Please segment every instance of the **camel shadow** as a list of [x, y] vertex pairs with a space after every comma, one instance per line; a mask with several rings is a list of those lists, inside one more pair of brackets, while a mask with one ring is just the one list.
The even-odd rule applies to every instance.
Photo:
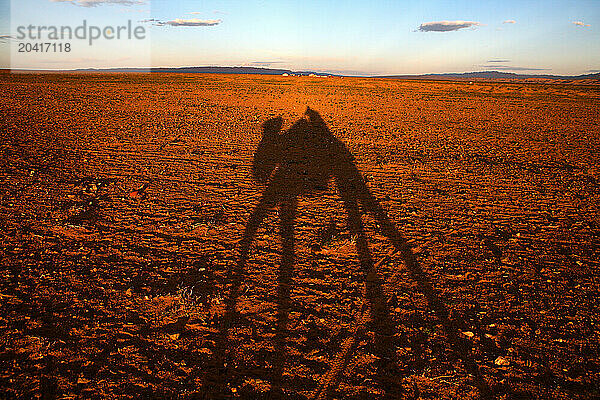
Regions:
[[[215, 362], [222, 367], [227, 351], [227, 336], [236, 314], [236, 303], [241, 291], [243, 277], [253, 240], [268, 211], [279, 207], [279, 231], [282, 241], [281, 260], [278, 273], [277, 301], [278, 305], [276, 333], [274, 338], [275, 358], [272, 363], [271, 397], [282, 397], [282, 380], [286, 356], [286, 339], [291, 285], [295, 253], [294, 229], [299, 197], [318, 195], [328, 189], [328, 182], [334, 181], [347, 216], [347, 226], [354, 240], [365, 284], [363, 306], [356, 318], [350, 338], [342, 346], [342, 350], [314, 393], [313, 398], [327, 398], [338, 385], [357, 344], [357, 340], [369, 322], [376, 333], [374, 347], [379, 360], [378, 370], [382, 384], [387, 396], [395, 396], [401, 388], [398, 376], [394, 376], [395, 348], [393, 341], [395, 330], [382, 286], [383, 281], [377, 271], [379, 266], [397, 255], [403, 260], [407, 272], [416, 283], [445, 329], [448, 340], [463, 362], [466, 370], [472, 377], [482, 397], [488, 397], [489, 389], [477, 366], [472, 360], [469, 344], [459, 337], [456, 325], [449, 317], [449, 312], [434, 289], [428, 277], [421, 268], [410, 246], [402, 236], [378, 201], [371, 193], [348, 148], [334, 136], [318, 112], [308, 108], [303, 116], [286, 131], [281, 132], [283, 121], [281, 117], [270, 119], [263, 124], [263, 137], [254, 155], [253, 174], [255, 179], [267, 185], [257, 206], [252, 211], [239, 244], [239, 258], [236, 266], [229, 271], [228, 281], [231, 285], [215, 351]], [[394, 252], [376, 264], [370, 251], [361, 215], [364, 210], [376, 220], [381, 232], [394, 247]], [[218, 391], [225, 386], [217, 383], [212, 389]], [[226, 371], [221, 369], [218, 380], [222, 380]]]

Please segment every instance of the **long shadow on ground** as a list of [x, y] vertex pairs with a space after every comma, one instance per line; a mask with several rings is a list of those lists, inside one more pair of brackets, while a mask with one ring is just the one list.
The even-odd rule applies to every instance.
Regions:
[[[268, 184], [259, 203], [251, 214], [239, 245], [239, 259], [236, 266], [229, 271], [228, 281], [231, 285], [215, 351], [214, 370], [206, 373], [212, 380], [206, 387], [209, 396], [222, 396], [225, 392], [228, 373], [225, 360], [229, 351], [227, 335], [236, 317], [236, 303], [240, 293], [251, 246], [261, 223], [270, 209], [279, 207], [279, 228], [282, 241], [282, 255], [278, 275], [278, 305], [276, 333], [274, 339], [275, 355], [272, 361], [271, 397], [281, 397], [284, 392], [283, 372], [285, 367], [288, 313], [290, 308], [290, 293], [295, 253], [294, 227], [299, 196], [327, 191], [329, 180], [334, 180], [347, 215], [347, 224], [351, 234], [355, 237], [356, 248], [365, 281], [364, 303], [355, 321], [351, 338], [342, 344], [342, 350], [314, 393], [313, 398], [326, 398], [337, 388], [345, 368], [352, 356], [366, 323], [371, 322], [376, 333], [374, 346], [379, 357], [377, 378], [388, 397], [397, 395], [402, 390], [401, 377], [396, 368], [395, 349], [393, 342], [395, 330], [382, 287], [383, 282], [377, 271], [379, 265], [397, 253], [402, 258], [408, 272], [426, 298], [429, 305], [445, 328], [447, 339], [462, 360], [466, 371], [471, 375], [482, 397], [490, 397], [489, 389], [472, 357], [470, 344], [459, 337], [457, 325], [449, 317], [449, 312], [419, 264], [410, 247], [366, 185], [365, 181], [355, 164], [354, 158], [344, 143], [335, 138], [318, 112], [307, 107], [306, 113], [289, 130], [281, 132], [283, 121], [281, 117], [270, 119], [263, 124], [263, 136], [254, 157], [253, 172], [256, 180]], [[395, 252], [375, 265], [369, 247], [361, 216], [361, 210], [368, 212], [376, 219], [381, 231], [394, 246]]]

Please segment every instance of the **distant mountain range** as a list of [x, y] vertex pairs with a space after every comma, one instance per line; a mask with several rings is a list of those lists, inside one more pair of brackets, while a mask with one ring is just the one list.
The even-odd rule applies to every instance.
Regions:
[[[151, 72], [156, 73], [197, 73], [220, 74], [248, 74], [271, 75], [284, 75], [282, 74], [305, 76], [311, 75], [322, 76], [330, 76], [333, 74], [322, 73], [310, 71], [295, 71], [284, 69], [275, 69], [259, 67], [229, 67], [207, 66], [201, 67], [169, 67], [151, 68]], [[148, 69], [128, 68], [119, 68], [99, 69], [90, 68], [86, 69], [78, 69], [73, 71], [78, 72], [129, 72], [133, 73], [138, 72], [148, 72]]]
[[[411, 80], [481, 80], [509, 81], [514, 80], [537, 82], [570, 83], [579, 83], [600, 84], [600, 73], [595, 73], [573, 76], [542, 74], [520, 74], [508, 72], [490, 71], [475, 72], [408, 75], [362, 76], [376, 78]], [[248, 74], [271, 75], [322, 76], [346, 76], [344, 75], [310, 71], [294, 71], [286, 69], [278, 69], [242, 66], [238, 67], [205, 66], [201, 67], [170, 67], [152, 68], [150, 72], [157, 73], [197, 73], [220, 74]], [[90, 68], [65, 71], [51, 71], [55, 72], [114, 72], [129, 73], [148, 72], [148, 69], [132, 68], [115, 68], [101, 69]]]
[[594, 73], [572, 76], [541, 74], [520, 74], [507, 72], [491, 71], [483, 71], [479, 72], [453, 73], [434, 74], [414, 75], [399, 75], [381, 76], [381, 78], [400, 79], [455, 79], [466, 80], [470, 79], [501, 80], [526, 80], [530, 79], [547, 80], [567, 80], [571, 81], [584, 80], [600, 80], [600, 73]]

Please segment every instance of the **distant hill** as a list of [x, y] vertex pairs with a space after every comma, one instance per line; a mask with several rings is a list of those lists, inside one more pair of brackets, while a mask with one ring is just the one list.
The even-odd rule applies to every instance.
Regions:
[[281, 75], [285, 73], [290, 74], [294, 73], [290, 70], [284, 69], [275, 69], [256, 67], [182, 67], [178, 68], [152, 68], [152, 72], [161, 73], [200, 73], [223, 74], [249, 74], [272, 75]]
[[179, 68], [152, 68], [152, 72], [175, 73], [207, 73], [220, 74], [218, 73], [227, 74], [249, 74], [272, 75], [284, 75], [282, 74], [307, 76], [309, 75], [327, 76], [332, 74], [314, 72], [312, 71], [295, 71], [284, 69], [275, 69], [260, 67], [181, 67]]
[[[285, 74], [306, 76], [310, 75], [323, 76], [330, 76], [333, 74], [322, 73], [310, 71], [294, 71], [286, 69], [275, 69], [259, 67], [230, 67], [208, 66], [200, 67], [170, 67], [150, 68], [151, 73], [197, 73], [220, 74], [247, 74], [270, 75], [281, 75]], [[74, 72], [123, 72], [127, 73], [148, 72], [148, 69], [130, 68], [116, 68], [102, 69], [89, 68], [85, 69], [78, 69]]]
[[546, 80], [555, 81], [597, 81], [594, 83], [600, 83], [600, 73], [595, 73], [573, 76], [567, 76], [543, 74], [520, 74], [507, 72], [491, 71], [482, 71], [480, 72], [452, 73], [433, 74], [413, 75], [399, 75], [379, 76], [379, 78], [400, 79], [413, 79], [454, 80], [520, 80], [531, 81], [529, 80], [542, 81]]

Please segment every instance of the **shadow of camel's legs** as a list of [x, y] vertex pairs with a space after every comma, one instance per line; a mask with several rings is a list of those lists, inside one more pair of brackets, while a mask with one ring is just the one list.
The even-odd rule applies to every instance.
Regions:
[[[358, 313], [351, 333], [351, 337], [342, 344], [340, 353], [334, 362], [331, 369], [324, 378], [319, 388], [313, 395], [313, 399], [323, 399], [328, 397], [334, 389], [338, 386], [344, 372], [354, 353], [358, 338], [363, 334], [367, 319], [366, 309], [370, 309], [375, 333], [375, 351], [380, 358], [379, 363], [380, 372], [394, 370], [397, 366], [393, 340], [395, 329], [390, 317], [385, 295], [368, 244], [355, 192], [351, 190], [351, 182], [341, 180], [337, 182], [339, 192], [347, 214], [347, 224], [351, 235], [355, 238], [357, 253], [365, 281], [364, 301], [368, 302], [368, 306], [364, 303]], [[401, 389], [396, 376], [392, 379], [384, 379], [380, 382], [386, 391], [386, 398], [396, 396]], [[385, 374], [382, 378], [390, 374]]]
[[259, 203], [254, 209], [248, 221], [242, 238], [239, 243], [240, 253], [235, 269], [231, 270], [228, 276], [228, 280], [231, 284], [228, 297], [226, 301], [226, 310], [224, 320], [223, 328], [228, 330], [231, 319], [235, 313], [235, 307], [242, 281], [251, 246], [257, 232], [269, 209], [275, 207], [276, 197], [276, 191], [268, 189], [262, 197]]
[[272, 391], [274, 395], [281, 395], [281, 391], [283, 371], [285, 366], [286, 354], [286, 349], [285, 345], [287, 334], [287, 326], [290, 304], [290, 290], [294, 259], [294, 224], [297, 207], [297, 199], [294, 197], [286, 199], [281, 202], [280, 213], [280, 233], [282, 240], [282, 254], [278, 277], [278, 299], [277, 324], [275, 338], [275, 354], [273, 378]]
[[375, 325], [377, 351], [381, 357], [390, 358], [391, 353], [389, 343], [383, 343], [383, 341], [389, 340], [393, 334], [393, 325], [390, 320], [389, 312], [381, 283], [376, 270], [365, 233], [364, 227], [358, 205], [356, 199], [348, 196], [351, 193], [342, 192], [342, 198], [347, 214], [347, 221], [350, 232], [356, 239], [356, 248], [365, 280], [366, 297], [369, 303], [372, 314], [372, 318]]
[[427, 274], [423, 271], [409, 245], [399, 232], [377, 200], [371, 193], [362, 180], [357, 191], [364, 208], [373, 215], [379, 224], [381, 231], [390, 241], [404, 261], [410, 275], [426, 298], [429, 305], [434, 311], [444, 327], [448, 340], [457, 352], [462, 361], [466, 371], [473, 376], [476, 385], [482, 398], [491, 398], [491, 391], [471, 355], [471, 344], [460, 338], [458, 334], [459, 330], [455, 321], [451, 321], [449, 312], [443, 301], [437, 294]]
[[211, 371], [217, 376], [208, 376], [208, 378], [216, 378], [216, 381], [204, 381], [207, 389], [208, 398], [212, 398], [226, 395], [226, 383], [225, 379], [227, 374], [226, 363], [228, 348], [228, 333], [236, 314], [236, 305], [240, 292], [251, 245], [257, 232], [269, 209], [273, 208], [277, 199], [277, 194], [275, 190], [271, 189], [267, 189], [261, 198], [260, 202], [254, 209], [250, 216], [242, 238], [239, 243], [239, 257], [235, 267], [228, 271], [227, 280], [230, 284], [229, 293], [225, 301], [225, 311], [219, 329], [219, 334], [215, 346], [214, 356], [212, 364], [216, 371]]

